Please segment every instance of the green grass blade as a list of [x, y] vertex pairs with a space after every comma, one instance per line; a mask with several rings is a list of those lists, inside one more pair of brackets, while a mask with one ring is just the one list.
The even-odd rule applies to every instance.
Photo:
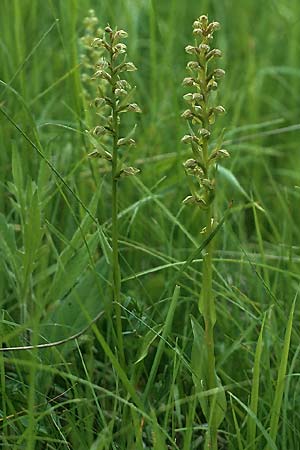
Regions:
[[122, 382], [129, 395], [130, 395], [135, 404], [143, 411], [144, 409], [143, 403], [137, 393], [134, 387], [131, 383], [122, 367], [110, 348], [106, 341], [104, 337], [96, 325], [93, 325], [92, 328], [95, 335], [99, 343], [113, 366], [116, 373]]
[[234, 407], [232, 399], [232, 397], [230, 397], [230, 401], [231, 409], [235, 427], [237, 440], [238, 446], [238, 450], [244, 450], [244, 447], [242, 441], [242, 435], [240, 427], [238, 423]]
[[[254, 362], [252, 386], [250, 405], [249, 407], [253, 414], [257, 417], [258, 406], [259, 396], [260, 374], [260, 366], [261, 358], [263, 347], [263, 334], [265, 319], [264, 317], [259, 336], [257, 343]], [[248, 442], [251, 446], [248, 450], [255, 450], [256, 428], [256, 422], [249, 416], [247, 420], [247, 438]]]
[[228, 393], [245, 411], [255, 422], [257, 426], [257, 428], [261, 431], [267, 442], [269, 447], [268, 446], [269, 450], [278, 450], [278, 448], [275, 443], [273, 439], [270, 436], [267, 430], [259, 420], [253, 413], [248, 406], [243, 403], [239, 398], [232, 393], [232, 392], [228, 391]]
[[143, 398], [147, 401], [148, 396], [153, 384], [158, 368], [165, 346], [165, 342], [167, 338], [170, 333], [173, 319], [180, 292], [180, 287], [176, 285], [173, 295], [166, 319], [166, 323], [159, 343], [157, 349], [154, 359], [149, 377], [145, 389]]
[[[278, 433], [279, 425], [279, 420], [281, 407], [285, 384], [285, 380], [287, 368], [288, 359], [292, 329], [293, 320], [296, 301], [296, 296], [292, 305], [292, 306], [287, 324], [283, 347], [281, 360], [279, 368], [276, 386], [274, 400], [272, 407], [271, 413], [270, 428], [270, 435], [271, 439], [275, 441]], [[266, 446], [266, 450], [270, 450], [270, 446]]]

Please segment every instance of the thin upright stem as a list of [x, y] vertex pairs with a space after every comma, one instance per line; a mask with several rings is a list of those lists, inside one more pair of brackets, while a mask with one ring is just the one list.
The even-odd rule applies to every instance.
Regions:
[[[213, 242], [211, 241], [206, 248], [206, 254], [203, 260], [203, 276], [201, 297], [205, 328], [205, 338], [207, 354], [207, 389], [212, 391], [216, 386], [215, 363], [214, 336], [215, 310], [215, 305], [212, 284], [212, 279], [213, 265], [212, 261], [213, 253]], [[214, 412], [216, 400], [216, 394], [211, 394], [209, 398], [210, 412], [209, 410], [208, 432], [205, 447], [211, 450], [217, 450], [217, 430], [215, 416]], [[208, 67], [206, 62], [204, 69], [203, 83], [202, 87], [203, 97], [203, 125], [208, 131], [210, 127], [208, 116], [209, 112], [208, 99], [208, 92], [206, 80]], [[211, 204], [206, 211], [206, 235], [209, 236], [213, 230], [213, 208]], [[209, 166], [208, 161], [209, 155], [208, 138], [204, 138], [202, 147], [204, 164], [207, 173], [204, 175], [208, 176], [208, 172]]]
[[111, 56], [111, 73], [113, 78], [112, 89], [112, 110], [113, 134], [112, 163], [111, 179], [112, 187], [112, 240], [113, 262], [113, 296], [116, 319], [116, 329], [119, 353], [121, 365], [125, 366], [125, 360], [122, 328], [121, 309], [121, 279], [119, 259], [119, 251], [118, 238], [119, 234], [118, 219], [118, 179], [117, 175], [118, 165], [118, 148], [119, 130], [118, 115], [115, 91], [115, 86], [113, 68], [113, 59]]
[[[203, 313], [205, 326], [205, 338], [207, 354], [207, 389], [210, 390], [216, 388], [215, 360], [214, 339], [215, 306], [212, 288], [212, 259], [213, 253], [212, 242], [210, 242], [207, 247], [203, 263], [204, 265], [203, 271], [202, 294], [201, 292], [204, 309]], [[216, 394], [210, 394], [209, 401], [210, 408], [209, 415], [208, 432], [206, 448], [212, 450], [217, 450], [217, 430], [214, 410], [216, 405]], [[207, 212], [207, 222], [206, 227], [208, 236], [212, 231], [212, 208], [210, 207]]]

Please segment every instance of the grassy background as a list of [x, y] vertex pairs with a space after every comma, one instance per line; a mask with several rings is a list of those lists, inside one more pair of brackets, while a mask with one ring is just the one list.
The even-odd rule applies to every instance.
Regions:
[[[16, 125], [0, 114], [0, 262], [1, 340], [5, 347], [55, 341], [79, 332], [103, 309], [103, 315], [89, 332], [63, 346], [53, 349], [0, 353], [1, 381], [0, 421], [3, 448], [23, 449], [200, 449], [205, 425], [195, 396], [190, 362], [192, 341], [191, 314], [197, 317], [198, 292], [201, 286], [201, 261], [195, 262], [180, 280], [182, 286], [172, 321], [174, 278], [179, 267], [201, 241], [202, 216], [198, 211], [180, 205], [189, 190], [181, 163], [189, 156], [179, 140], [187, 129], [179, 114], [184, 110], [181, 82], [186, 73], [184, 46], [191, 42], [191, 24], [202, 12], [223, 24], [215, 43], [224, 53], [221, 66], [227, 71], [218, 94], [228, 113], [217, 125], [225, 130], [226, 147], [232, 155], [218, 174], [217, 210], [220, 219], [233, 199], [234, 211], [217, 236], [214, 284], [217, 305], [216, 352], [218, 372], [227, 391], [228, 408], [219, 436], [220, 449], [265, 449], [299, 449], [300, 410], [299, 365], [299, 309], [296, 304], [290, 343], [286, 331], [290, 309], [299, 287], [299, 173], [300, 3], [296, 0], [237, 1], [125, 0], [106, 1], [70, 0], [2, 0], [0, 20], [0, 105]], [[117, 362], [113, 339], [110, 270], [103, 252], [111, 231], [109, 173], [86, 155], [92, 150], [85, 133], [89, 124], [83, 103], [78, 39], [83, 34], [83, 19], [91, 7], [95, 8], [101, 26], [109, 23], [128, 30], [128, 55], [139, 69], [133, 76], [143, 114], [138, 123], [137, 146], [130, 155], [130, 162], [141, 168], [141, 176], [124, 180], [120, 185], [122, 289], [126, 355], [128, 366], [124, 372]], [[276, 437], [268, 430], [280, 387], [285, 386]], [[252, 388], [259, 379], [257, 417], [249, 412]], [[161, 352], [157, 371], [143, 399], [143, 395], [156, 353]], [[249, 437], [251, 423], [257, 427], [256, 442]], [[264, 320], [260, 359], [258, 340]], [[102, 225], [103, 235], [99, 234], [93, 217]], [[54, 166], [61, 178], [46, 164], [45, 158]], [[275, 384], [279, 372], [285, 383]]]

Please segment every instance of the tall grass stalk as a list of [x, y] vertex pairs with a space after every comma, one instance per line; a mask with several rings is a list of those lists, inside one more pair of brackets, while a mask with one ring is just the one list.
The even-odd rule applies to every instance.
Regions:
[[[221, 148], [222, 136], [215, 148], [210, 149], [209, 144], [213, 124], [215, 123], [216, 116], [225, 112], [221, 105], [215, 106], [212, 94], [218, 87], [218, 79], [222, 78], [225, 73], [221, 68], [211, 68], [209, 62], [221, 56], [221, 51], [217, 49], [211, 49], [209, 45], [215, 31], [219, 29], [219, 22], [209, 22], [207, 16], [203, 15], [193, 23], [193, 33], [195, 37], [195, 45], [188, 45], [185, 49], [188, 54], [194, 56], [194, 60], [188, 62], [187, 67], [191, 75], [183, 80], [183, 85], [194, 88], [194, 92], [186, 93], [183, 98], [188, 104], [189, 108], [183, 112], [182, 117], [188, 121], [189, 133], [182, 138], [183, 143], [191, 145], [193, 156], [183, 164], [188, 178], [191, 193], [182, 203], [196, 206], [202, 209], [205, 215], [205, 221], [206, 225], [202, 232], [206, 238], [211, 235], [215, 227], [215, 217], [213, 209], [213, 202], [215, 195], [215, 179], [216, 165], [221, 158], [229, 156], [228, 152]], [[203, 369], [202, 374], [206, 379], [197, 380], [208, 390], [214, 390], [218, 385], [215, 368], [214, 327], [216, 321], [215, 304], [212, 282], [213, 274], [213, 243], [211, 239], [206, 248], [206, 252], [203, 259], [203, 268], [202, 287], [198, 305], [199, 310], [203, 317], [205, 326], [204, 335], [206, 358], [205, 359], [207, 367]], [[221, 411], [221, 420], [218, 413], [219, 404], [218, 395], [211, 394], [208, 403], [203, 410], [209, 426], [206, 440], [205, 449], [217, 450], [217, 429], [219, 424], [223, 419]], [[194, 338], [201, 339], [201, 331], [198, 329]], [[194, 324], [194, 331], [198, 328]]]

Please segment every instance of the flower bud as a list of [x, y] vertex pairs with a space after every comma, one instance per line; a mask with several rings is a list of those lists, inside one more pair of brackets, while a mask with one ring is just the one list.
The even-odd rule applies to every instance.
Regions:
[[198, 36], [203, 34], [202, 29], [200, 28], [196, 28], [193, 30], [193, 34], [197, 36], [198, 34]]
[[130, 90], [131, 88], [130, 84], [125, 80], [121, 79], [116, 82], [116, 84], [117, 88], [121, 89]]
[[127, 48], [126, 44], [122, 43], [117, 43], [119, 44], [116, 44], [113, 48], [114, 53], [119, 54], [127, 53], [126, 52]]
[[187, 103], [191, 103], [198, 102], [203, 100], [203, 95], [201, 93], [195, 92], [197, 93], [188, 93], [183, 96], [183, 98]]
[[184, 135], [181, 140], [182, 143], [186, 144], [190, 144], [193, 140], [193, 136], [189, 135]]
[[203, 95], [201, 93], [197, 92], [193, 94], [193, 101], [202, 101], [203, 99]]
[[213, 90], [213, 91], [217, 89], [218, 85], [216, 81], [213, 79], [211, 79], [208, 84], [207, 86], [209, 91], [212, 90]]
[[215, 189], [214, 181], [212, 180], [208, 180], [210, 179], [203, 178], [201, 181], [202, 186], [203, 186], [209, 190], [211, 191]]
[[193, 100], [193, 95], [192, 93], [188, 93], [184, 95], [183, 98], [186, 102], [191, 103]]
[[225, 71], [222, 69], [218, 68], [213, 71], [213, 75], [216, 79], [220, 79], [221, 78], [225, 75]]
[[115, 33], [114, 37], [117, 39], [124, 39], [128, 37], [128, 33], [126, 31], [122, 30], [117, 30]]
[[191, 77], [187, 77], [183, 80], [182, 84], [188, 86], [194, 86], [195, 84], [195, 79]]
[[199, 20], [201, 24], [202, 27], [205, 28], [207, 27], [208, 23], [208, 19], [207, 15], [201, 15], [199, 18]]
[[187, 65], [187, 68], [191, 70], [200, 70], [201, 68], [200, 64], [196, 61], [189, 61]]
[[94, 47], [102, 47], [109, 51], [111, 50], [111, 46], [103, 39], [97, 38], [95, 38], [92, 42], [91, 46]]
[[200, 136], [202, 136], [204, 138], [209, 138], [211, 133], [210, 132], [210, 131], [204, 128], [200, 128], [198, 132]]
[[94, 103], [94, 105], [97, 109], [98, 108], [102, 107], [105, 103], [105, 102], [104, 98], [95, 98]]
[[98, 69], [102, 70], [107, 68], [108, 67], [108, 63], [106, 59], [105, 58], [101, 58], [97, 63], [95, 67]]
[[209, 45], [201, 43], [198, 47], [200, 52], [206, 54], [210, 51], [210, 49]]
[[128, 92], [124, 89], [120, 88], [117, 88], [115, 91], [115, 95], [118, 97], [124, 96], [128, 94]]
[[123, 168], [120, 173], [120, 176], [134, 176], [140, 173], [140, 169], [130, 166], [130, 167]]
[[230, 153], [225, 149], [221, 149], [217, 152], [223, 157], [230, 157]]
[[187, 169], [194, 169], [199, 166], [198, 165], [197, 161], [194, 159], [191, 158], [189, 159], [184, 163], [183, 164], [184, 168]]
[[105, 96], [104, 99], [107, 105], [112, 106], [113, 104], [113, 103], [110, 97], [109, 96]]
[[92, 45], [94, 47], [102, 47], [104, 42], [104, 40], [99, 38], [95, 38], [92, 42], [91, 46]]
[[129, 104], [126, 108], [126, 111], [140, 113], [142, 113], [142, 111], [140, 107], [139, 107], [137, 103], [133, 103]]
[[134, 139], [130, 138], [120, 138], [117, 142], [117, 146], [134, 146], [136, 143]]
[[[111, 129], [113, 129], [114, 123], [113, 116], [111, 115], [107, 117], [107, 121], [110, 126]], [[121, 122], [120, 116], [118, 114], [117, 121], [118, 126]]]
[[191, 195], [187, 196], [182, 202], [184, 204], [194, 204], [196, 203], [196, 199]]
[[112, 31], [113, 31], [109, 25], [105, 27], [104, 31], [107, 33], [112, 33]]
[[112, 159], [112, 155], [107, 151], [102, 149], [100, 153], [96, 148], [94, 151], [88, 154], [88, 157], [93, 158], [103, 158], [109, 161], [113, 160]]
[[98, 137], [103, 135], [106, 134], [107, 130], [106, 131], [105, 127], [101, 126], [96, 126], [93, 131], [93, 134]]
[[98, 70], [98, 72], [97, 70], [93, 76], [93, 78], [101, 78], [106, 80], [110, 82], [111, 80], [111, 75], [106, 72], [103, 70]]
[[97, 158], [101, 157], [100, 153], [95, 149], [95, 150], [89, 153], [88, 156], [88, 157], [93, 158]]
[[206, 60], [208, 61], [213, 58], [216, 57], [222, 57], [222, 53], [221, 50], [217, 49], [212, 49], [206, 56]]
[[198, 115], [202, 113], [202, 107], [199, 105], [195, 105], [194, 108], [194, 112]]
[[189, 109], [185, 110], [181, 115], [181, 117], [185, 119], [189, 119], [193, 118], [193, 114], [191, 110]]
[[219, 30], [220, 28], [220, 23], [215, 21], [216, 22], [211, 22], [208, 26], [207, 28], [208, 32], [213, 33], [215, 31]]
[[184, 95], [183, 98], [186, 102], [190, 104], [198, 102], [202, 100], [203, 99], [203, 95], [199, 93], [188, 93]]
[[213, 112], [217, 113], [218, 114], [224, 114], [226, 112], [224, 107], [220, 105], [218, 106], [217, 106], [213, 108]]
[[198, 50], [197, 47], [192, 46], [190, 45], [186, 46], [185, 49], [186, 53], [191, 54], [197, 54]]
[[196, 203], [199, 207], [203, 209], [207, 209], [208, 205], [206, 200], [202, 197], [196, 199]]
[[219, 149], [212, 152], [209, 158], [209, 161], [212, 161], [217, 160], [222, 158], [226, 158], [230, 157], [230, 155], [228, 151], [224, 149]]
[[136, 71], [137, 69], [135, 65], [131, 62], [126, 62], [128, 63], [125, 63], [123, 67], [124, 67], [124, 70], [129, 72]]

